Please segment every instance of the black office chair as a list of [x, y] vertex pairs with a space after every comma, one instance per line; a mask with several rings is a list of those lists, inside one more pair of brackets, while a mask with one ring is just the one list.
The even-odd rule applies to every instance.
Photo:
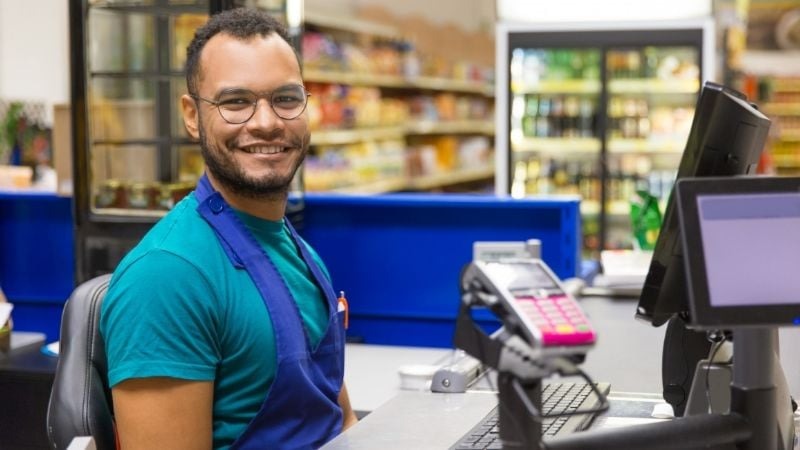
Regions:
[[61, 325], [59, 358], [49, 402], [47, 417], [47, 433], [52, 449], [66, 449], [75, 436], [93, 436], [97, 450], [115, 450], [116, 441], [111, 392], [107, 380], [107, 364], [104, 343], [99, 333], [99, 321], [101, 305], [107, 291], [110, 275], [103, 275], [82, 283], [73, 292], [64, 307]]

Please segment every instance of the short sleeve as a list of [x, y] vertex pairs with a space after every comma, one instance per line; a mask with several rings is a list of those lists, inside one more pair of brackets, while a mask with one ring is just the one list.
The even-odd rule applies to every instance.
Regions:
[[112, 387], [122, 381], [133, 378], [168, 377], [199, 381], [213, 381], [220, 356], [218, 330], [220, 312], [217, 299], [208, 281], [192, 263], [172, 253], [162, 250], [151, 250], [114, 274], [101, 311], [100, 329], [106, 346], [109, 383]]

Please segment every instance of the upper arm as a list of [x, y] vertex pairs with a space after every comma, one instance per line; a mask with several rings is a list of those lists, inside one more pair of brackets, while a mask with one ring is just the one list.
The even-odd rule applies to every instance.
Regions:
[[112, 390], [115, 417], [121, 450], [151, 449], [155, 448], [198, 449], [209, 450], [212, 446], [213, 382], [184, 380], [161, 377], [130, 379], [117, 384]]
[[108, 376], [111, 387], [127, 379], [155, 377], [167, 377], [199, 381], [210, 381], [214, 379], [220, 354], [217, 324], [220, 309], [212, 290], [203, 276], [193, 265], [179, 257], [164, 251], [152, 251], [127, 267], [113, 279], [101, 310], [100, 327], [108, 360]]

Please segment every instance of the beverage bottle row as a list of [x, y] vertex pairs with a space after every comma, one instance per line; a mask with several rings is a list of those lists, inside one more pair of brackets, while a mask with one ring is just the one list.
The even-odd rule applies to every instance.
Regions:
[[581, 196], [583, 200], [599, 201], [601, 192], [600, 178], [595, 161], [561, 161], [548, 158], [541, 158], [535, 157], [527, 160], [519, 161], [515, 164], [514, 176], [512, 184], [512, 197], [521, 197], [531, 195], [572, 194]]
[[651, 125], [649, 115], [649, 106], [647, 100], [642, 98], [622, 97], [617, 97], [610, 98], [609, 105], [609, 125], [608, 129], [610, 138], [623, 138], [627, 139], [646, 138], [650, 135]]
[[551, 95], [528, 94], [516, 97], [524, 103], [524, 109], [520, 115], [515, 111], [517, 117], [521, 116], [521, 126], [524, 137], [592, 137], [596, 135], [596, 99], [590, 96], [568, 95]]
[[616, 79], [632, 79], [641, 78], [652, 79], [656, 78], [663, 79], [695, 79], [699, 77], [698, 56], [697, 50], [691, 47], [664, 47], [646, 46], [638, 48], [612, 50], [607, 53], [606, 67], [609, 78]]
[[[519, 198], [530, 195], [572, 194], [581, 196], [582, 201], [599, 202], [601, 195], [601, 179], [598, 164], [592, 160], [559, 160], [548, 158], [533, 157], [526, 160], [517, 161], [515, 165], [511, 191], [512, 197]], [[649, 192], [661, 201], [665, 201], [671, 192], [675, 177], [675, 170], [651, 170], [649, 161], [641, 158], [620, 162], [610, 162], [606, 176], [606, 201], [610, 203], [617, 202], [629, 202], [639, 190]]]
[[531, 49], [515, 48], [512, 52], [510, 67], [512, 81], [529, 85], [534, 85], [542, 81], [555, 80], [583, 79], [596, 80], [600, 78], [600, 51], [595, 49], [571, 49], [567, 48], [545, 49]]

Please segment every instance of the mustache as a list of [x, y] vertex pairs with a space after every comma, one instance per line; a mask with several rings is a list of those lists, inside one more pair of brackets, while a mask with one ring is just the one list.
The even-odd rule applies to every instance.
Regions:
[[276, 143], [276, 142], [285, 147], [298, 148], [302, 149], [309, 140], [306, 136], [288, 136], [281, 130], [273, 130], [275, 131], [255, 134], [250, 138], [245, 141], [235, 136], [224, 144], [229, 148], [240, 148], [253, 143], [253, 141], [262, 141], [272, 143]]

